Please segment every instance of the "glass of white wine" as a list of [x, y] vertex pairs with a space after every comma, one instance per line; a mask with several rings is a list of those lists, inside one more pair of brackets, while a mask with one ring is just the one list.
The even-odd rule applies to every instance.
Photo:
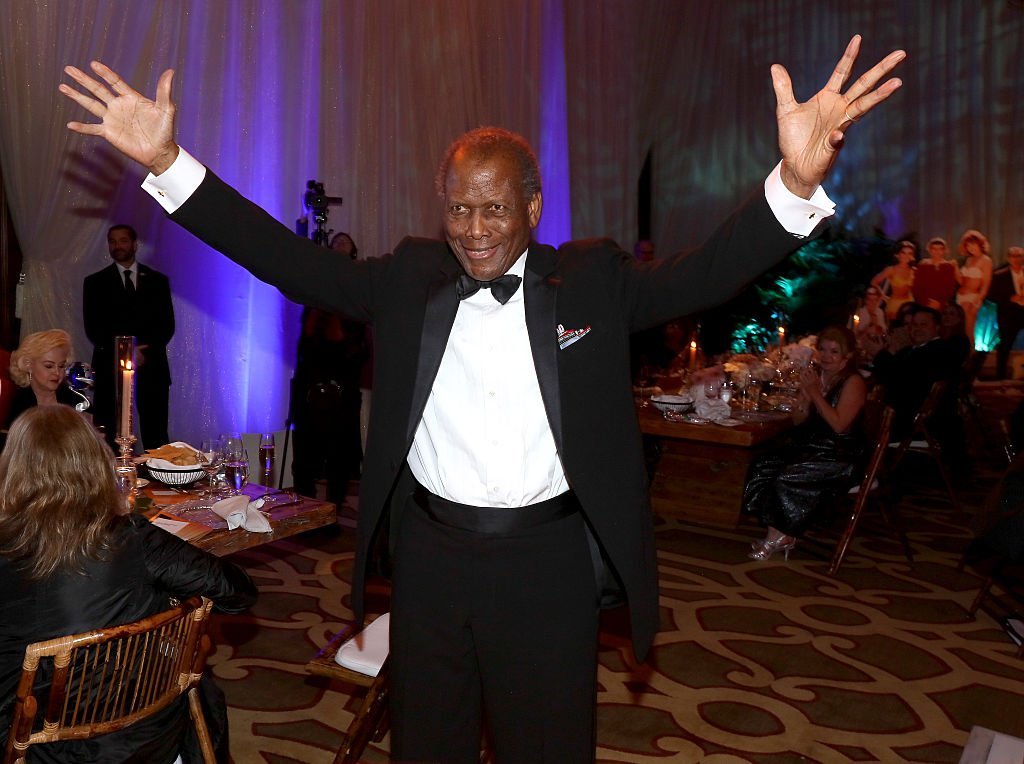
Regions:
[[208, 488], [203, 494], [204, 498], [216, 495], [215, 484], [217, 474], [224, 465], [224, 453], [221, 438], [210, 437], [202, 441], [199, 457], [200, 465], [207, 477]]

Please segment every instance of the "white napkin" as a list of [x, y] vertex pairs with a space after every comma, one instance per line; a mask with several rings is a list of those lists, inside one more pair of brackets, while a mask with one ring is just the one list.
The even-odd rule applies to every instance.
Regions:
[[251, 502], [248, 496], [243, 494], [230, 497], [216, 502], [212, 508], [215, 513], [227, 521], [229, 531], [241, 527], [248, 531], [264, 533], [272, 531], [269, 519], [259, 511], [265, 501], [261, 498]]
[[335, 655], [335, 661], [340, 665], [351, 670], [371, 676], [377, 676], [389, 653], [389, 625], [390, 613], [385, 613], [368, 625], [358, 634], [344, 643]]
[[715, 421], [729, 418], [731, 415], [731, 409], [728, 403], [719, 399], [709, 399], [705, 398], [696, 402], [694, 410], [697, 415], [704, 418]]

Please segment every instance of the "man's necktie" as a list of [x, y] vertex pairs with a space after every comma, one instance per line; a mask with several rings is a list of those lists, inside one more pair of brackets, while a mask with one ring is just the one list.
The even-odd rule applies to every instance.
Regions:
[[129, 298], [134, 298], [136, 293], [136, 289], [132, 279], [132, 273], [129, 269], [124, 272], [124, 284], [126, 293]]
[[490, 281], [481, 281], [473, 278], [467, 274], [463, 273], [458, 278], [456, 287], [458, 299], [463, 300], [474, 294], [481, 289], [489, 289], [495, 300], [505, 305], [517, 290], [522, 280], [520, 276], [506, 274]]

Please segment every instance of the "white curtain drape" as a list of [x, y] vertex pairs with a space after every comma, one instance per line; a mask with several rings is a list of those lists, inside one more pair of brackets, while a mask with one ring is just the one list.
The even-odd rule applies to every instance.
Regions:
[[307, 179], [316, 178], [345, 203], [330, 210], [329, 227], [350, 232], [365, 257], [388, 251], [402, 235], [438, 235], [439, 219], [432, 178], [444, 148], [455, 135], [479, 124], [498, 124], [522, 133], [536, 146], [545, 175], [545, 215], [539, 237], [552, 243], [579, 236], [610, 235], [629, 249], [637, 235], [637, 181], [646, 153], [653, 152], [653, 238], [660, 254], [694, 244], [762, 180], [777, 158], [769, 64], [778, 61], [791, 69], [798, 98], [806, 98], [824, 82], [851, 33], [864, 34], [863, 66], [895, 47], [908, 48], [904, 88], [884, 111], [856, 127], [828, 185], [845, 225], [954, 239], [968, 226], [988, 232], [998, 262], [1007, 246], [1024, 242], [1020, 210], [1024, 205], [1024, 84], [1018, 54], [1024, 47], [1024, 4], [1016, 0], [959, 0], [923, 5], [913, 0], [878, 0], [841, 4], [809, 0], [647, 0], [547, 0], [415, 2], [411, 0], [147, 0], [6, 0], [0, 4], [0, 161], [28, 277], [22, 334], [59, 325], [72, 332], [77, 358], [92, 352], [81, 328], [81, 279], [108, 263], [104, 233], [115, 221], [135, 224], [143, 241], [139, 258], [170, 276], [179, 328], [169, 349], [173, 374], [171, 436], [192, 440], [212, 431], [279, 429], [284, 419], [300, 309], [176, 228], [138, 187], [142, 173], [99, 143], [67, 132], [65, 122], [89, 117], [55, 90], [64, 64], [102, 59], [149, 95], [162, 69], [174, 67], [180, 143], [288, 226], [294, 225]]

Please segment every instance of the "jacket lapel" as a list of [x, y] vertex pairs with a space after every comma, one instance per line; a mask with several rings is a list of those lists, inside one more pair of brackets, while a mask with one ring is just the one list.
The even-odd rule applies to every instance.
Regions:
[[524, 296], [526, 321], [535, 368], [549, 423], [558, 451], [563, 452], [562, 421], [558, 369], [558, 347], [556, 339], [556, 314], [557, 280], [552, 275], [555, 263], [555, 251], [550, 247], [532, 243], [529, 250], [524, 277]]
[[457, 273], [442, 273], [429, 289], [424, 313], [419, 352], [406, 439], [406, 443], [411, 443], [420, 419], [442, 359], [458, 307], [455, 285]]

